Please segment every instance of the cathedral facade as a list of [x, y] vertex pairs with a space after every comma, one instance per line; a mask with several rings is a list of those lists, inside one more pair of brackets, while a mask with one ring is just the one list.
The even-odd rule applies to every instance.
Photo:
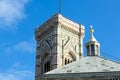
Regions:
[[85, 44], [87, 55], [86, 57], [83, 57], [83, 41], [85, 29], [83, 25], [79, 24], [76, 23], [64, 17], [60, 14], [55, 14], [42, 25], [35, 30], [36, 47], [36, 63], [35, 80], [120, 80], [120, 63], [115, 62], [102, 57], [100, 57], [100, 44], [93, 35], [94, 31], [91, 25], [90, 33], [90, 37], [87, 43]]

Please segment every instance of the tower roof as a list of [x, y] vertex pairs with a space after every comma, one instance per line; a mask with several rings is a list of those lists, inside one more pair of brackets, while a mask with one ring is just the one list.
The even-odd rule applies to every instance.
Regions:
[[90, 27], [91, 28], [90, 31], [90, 37], [88, 41], [89, 42], [98, 42], [94, 36], [93, 32], [94, 34], [94, 30], [91, 24]]

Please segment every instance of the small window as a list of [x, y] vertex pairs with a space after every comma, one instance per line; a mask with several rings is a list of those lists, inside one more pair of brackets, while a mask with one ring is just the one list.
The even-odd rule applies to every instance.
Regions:
[[87, 52], [88, 54], [90, 50], [89, 49], [89, 45], [87, 45]]
[[45, 61], [44, 68], [44, 72], [46, 72], [46, 63]]
[[65, 59], [65, 65], [73, 62], [74, 61], [66, 58]]
[[70, 60], [68, 58], [68, 63], [70, 63]]
[[91, 53], [93, 57], [95, 54], [95, 48], [94, 44], [91, 44]]
[[89, 44], [87, 47], [87, 50], [89, 50]]
[[65, 57], [65, 66], [67, 63], [67, 59]]
[[49, 60], [45, 62], [44, 65], [44, 72], [46, 72], [50, 71], [50, 60]]
[[95, 50], [94, 45], [95, 44], [91, 44], [91, 51], [94, 51]]

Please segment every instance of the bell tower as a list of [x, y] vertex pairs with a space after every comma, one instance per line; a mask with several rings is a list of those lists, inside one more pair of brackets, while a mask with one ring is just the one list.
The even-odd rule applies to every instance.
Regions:
[[87, 43], [85, 44], [87, 52], [87, 56], [100, 56], [100, 44], [96, 39], [93, 34], [94, 33], [94, 29], [92, 28], [92, 24], [90, 27], [91, 27], [90, 30], [90, 37]]
[[36, 69], [35, 78], [36, 80], [40, 79], [43, 73], [47, 72], [56, 68], [60, 67], [77, 60], [81, 59], [83, 56], [83, 46], [84, 30], [84, 26], [80, 24], [78, 24], [64, 17], [60, 14], [56, 14], [52, 16], [50, 16], [52, 17], [43, 24], [35, 30], [36, 48]]

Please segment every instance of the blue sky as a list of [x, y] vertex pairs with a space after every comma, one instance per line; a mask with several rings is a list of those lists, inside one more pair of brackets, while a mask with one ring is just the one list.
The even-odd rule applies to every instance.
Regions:
[[[34, 30], [44, 22], [48, 19], [50, 18], [50, 16], [58, 12], [58, 6], [59, 0], [0, 0], [0, 80], [34, 80], [35, 64], [35, 45], [36, 47], [34, 36]], [[89, 35], [89, 29], [90, 29], [89, 25], [93, 25], [94, 30], [95, 30], [94, 34], [96, 38], [101, 44], [101, 53], [105, 53], [103, 54], [108, 58], [112, 58], [108, 55], [111, 55], [118, 58], [120, 62], [120, 51], [119, 47], [120, 43], [120, 4], [120, 0], [62, 0], [62, 7], [61, 14], [67, 18], [85, 26], [85, 34], [84, 43], [88, 41]], [[86, 52], [84, 49], [84, 53]]]

